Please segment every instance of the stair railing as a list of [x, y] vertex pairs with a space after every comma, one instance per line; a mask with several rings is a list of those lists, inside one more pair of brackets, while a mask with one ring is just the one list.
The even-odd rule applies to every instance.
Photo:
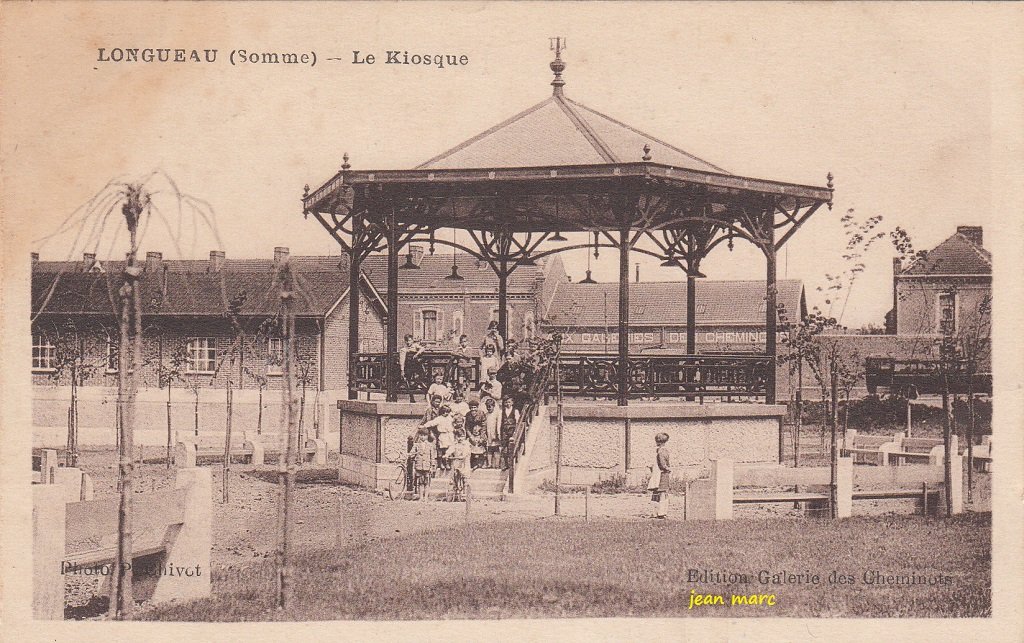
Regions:
[[554, 360], [547, 358], [536, 374], [531, 380], [527, 389], [527, 402], [521, 410], [521, 414], [514, 433], [509, 442], [508, 450], [509, 456], [507, 486], [509, 493], [514, 493], [515, 470], [520, 457], [525, 454], [526, 437], [533, 418], [537, 413], [543, 399], [545, 398], [553, 366]]

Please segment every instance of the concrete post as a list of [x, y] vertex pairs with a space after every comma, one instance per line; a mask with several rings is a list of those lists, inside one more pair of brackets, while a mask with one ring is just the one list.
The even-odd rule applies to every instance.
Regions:
[[959, 455], [951, 455], [951, 482], [949, 491], [944, 490], [944, 493], [950, 493], [951, 499], [951, 514], [958, 514], [963, 512], [963, 456]]
[[55, 484], [55, 472], [58, 467], [57, 451], [53, 449], [43, 449], [41, 457], [40, 480], [41, 484]]
[[55, 485], [59, 486], [63, 489], [66, 502], [78, 502], [92, 499], [91, 488], [91, 479], [89, 479], [89, 485], [88, 498], [83, 487], [84, 479], [89, 477], [78, 468], [66, 467], [54, 469], [54, 476], [53, 480]]
[[732, 519], [733, 500], [734, 469], [732, 460], [712, 460], [711, 465], [711, 478], [713, 482], [714, 496], [714, 519], [719, 520], [725, 520]]
[[338, 506], [337, 517], [338, 519], [336, 535], [336, 548], [341, 549], [345, 547], [347, 543], [345, 527], [346, 529], [344, 499], [340, 492], [337, 497], [338, 499]]
[[64, 579], [62, 575], [62, 563], [64, 558], [66, 537], [65, 490], [59, 485], [33, 485], [32, 527], [33, 575], [33, 618], [40, 620], [64, 620]]
[[184, 442], [178, 441], [175, 446], [175, 452], [174, 456], [175, 464], [178, 468], [187, 469], [196, 467], [197, 449], [195, 442]]
[[311, 438], [306, 440], [305, 445], [305, 449], [314, 449], [311, 464], [318, 466], [325, 466], [327, 463], [327, 448], [326, 441], [322, 439]]
[[182, 498], [182, 525], [173, 542], [169, 544], [164, 563], [166, 572], [160, 576], [152, 597], [152, 601], [185, 600], [206, 597], [211, 594], [211, 572], [210, 560], [212, 541], [212, 477], [210, 468], [179, 468], [175, 488], [185, 491]]
[[265, 460], [265, 450], [261, 440], [261, 435], [248, 431], [243, 433], [243, 447], [252, 450], [251, 462], [255, 466], [260, 466], [264, 464]]
[[836, 518], [846, 518], [852, 516], [853, 473], [853, 459], [849, 457], [838, 458], [837, 483], [836, 497], [837, 503]]

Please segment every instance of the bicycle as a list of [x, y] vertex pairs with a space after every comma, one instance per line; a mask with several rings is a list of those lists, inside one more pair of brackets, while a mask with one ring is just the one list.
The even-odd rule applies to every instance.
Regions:
[[394, 473], [387, 478], [387, 490], [389, 499], [392, 500], [404, 499], [410, 492], [413, 486], [412, 473], [408, 459], [404, 462], [400, 460], [392, 463], [395, 465]]

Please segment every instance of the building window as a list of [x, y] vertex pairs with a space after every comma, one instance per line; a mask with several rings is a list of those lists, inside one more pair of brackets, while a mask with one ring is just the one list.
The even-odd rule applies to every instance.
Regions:
[[939, 319], [940, 332], [944, 334], [953, 334], [956, 330], [956, 299], [954, 293], [941, 293], [938, 297]]
[[52, 342], [44, 334], [34, 334], [32, 348], [32, 368], [36, 371], [51, 371], [55, 369], [56, 353], [56, 349]]
[[188, 359], [186, 367], [186, 373], [200, 373], [211, 374], [215, 372], [216, 368], [216, 343], [215, 338], [203, 337], [190, 339], [187, 345]]
[[435, 310], [421, 310], [422, 330], [422, 340], [434, 342], [438, 340], [438, 312]]
[[268, 338], [267, 359], [267, 375], [281, 375], [284, 359], [284, 344], [282, 338], [273, 337]]
[[106, 338], [106, 350], [105, 369], [107, 373], [114, 373], [118, 372], [119, 364], [119, 341], [108, 335]]

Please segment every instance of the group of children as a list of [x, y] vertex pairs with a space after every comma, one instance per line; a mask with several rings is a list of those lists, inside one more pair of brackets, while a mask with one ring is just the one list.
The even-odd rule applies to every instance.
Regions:
[[473, 394], [466, 398], [462, 386], [444, 384], [442, 374], [436, 374], [428, 392], [429, 404], [415, 435], [410, 438], [409, 455], [413, 462], [413, 468], [419, 476], [431, 476], [437, 470], [446, 473], [454, 470], [467, 477], [472, 469], [507, 467], [509, 441], [514, 434], [520, 415], [511, 396], [500, 397], [501, 387], [490, 372], [489, 379], [482, 388], [483, 397]]
[[[453, 368], [446, 369], [452, 380], [445, 383], [445, 373], [435, 372], [427, 392], [428, 407], [416, 432], [409, 440], [409, 457], [416, 476], [429, 479], [437, 470], [446, 473], [454, 471], [466, 477], [475, 468], [504, 468], [508, 467], [510, 442], [515, 432], [520, 416], [512, 396], [506, 394], [497, 376], [504, 363], [515, 356], [515, 342], [506, 342], [498, 331], [497, 322], [491, 322], [480, 346], [480, 383], [477, 392], [465, 395], [471, 384], [475, 349], [470, 348], [467, 335], [461, 335], [453, 352]], [[409, 381], [416, 378], [423, 368], [418, 360], [425, 349], [410, 336], [406, 336], [406, 346], [400, 351], [399, 360], [402, 377]], [[410, 401], [415, 399], [410, 391]]]

